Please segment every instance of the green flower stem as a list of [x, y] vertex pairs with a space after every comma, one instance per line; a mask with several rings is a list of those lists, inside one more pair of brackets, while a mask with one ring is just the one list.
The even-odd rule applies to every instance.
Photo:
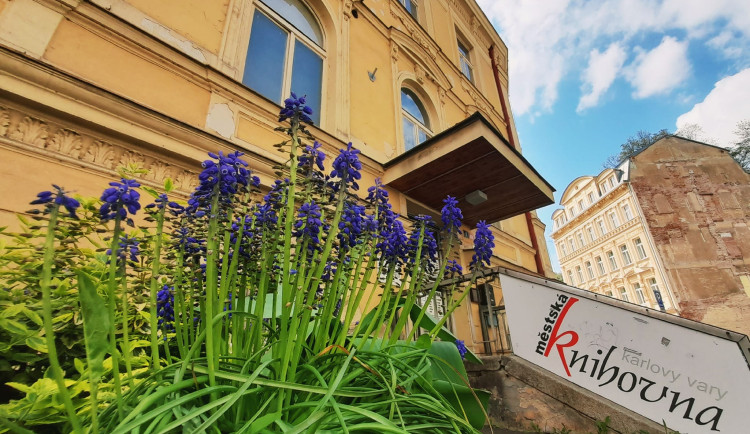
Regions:
[[154, 256], [152, 259], [152, 265], [150, 287], [150, 309], [149, 307], [151, 328], [150, 334], [151, 358], [152, 369], [157, 370], [160, 368], [158, 344], [157, 334], [158, 330], [157, 305], [158, 279], [160, 271], [161, 259], [162, 235], [163, 231], [164, 217], [166, 206], [163, 206], [156, 215], [156, 232], [154, 240]]
[[[362, 299], [367, 290], [367, 287], [371, 284], [370, 280], [375, 267], [374, 253], [374, 249], [370, 248], [369, 255], [361, 255], [357, 267], [354, 269], [358, 270], [363, 258], [366, 256], [369, 258], [366, 267], [364, 275], [356, 291], [356, 295], [352, 297], [350, 295], [348, 304], [346, 307], [346, 314], [344, 322], [345, 332], [348, 331], [357, 309], [360, 305]], [[346, 332], [340, 334], [338, 342], [336, 344], [340, 346], [344, 345], [347, 335]], [[371, 291], [366, 305], [369, 305], [374, 289]], [[353, 286], [357, 287], [355, 277], [355, 282]]]
[[467, 287], [462, 295], [447, 309], [445, 314], [443, 318], [437, 323], [429, 333], [429, 334], [434, 341], [438, 333], [448, 319], [452, 314], [461, 304], [465, 300], [467, 296], [470, 292], [470, 289], [474, 284], [476, 280], [479, 275], [475, 272], [472, 277]]
[[184, 323], [187, 319], [186, 300], [185, 302], [183, 277], [184, 267], [184, 257], [185, 251], [184, 246], [180, 245], [176, 260], [176, 267], [174, 277], [174, 284], [176, 311], [174, 324], [175, 328], [175, 332], [180, 358], [184, 359], [187, 349], [186, 350], [188, 336], [185, 330], [183, 330]]
[[[395, 274], [397, 268], [395, 264], [391, 264], [388, 269], [388, 271], [380, 302], [377, 308], [372, 320], [366, 328], [358, 347], [363, 348], [364, 345], [373, 332], [376, 325], [377, 324], [383, 325], [385, 320], [385, 316], [388, 316], [391, 299], [394, 295], [392, 289], [392, 285]], [[384, 324], [387, 328], [389, 324]], [[355, 329], [355, 337], [357, 330], [359, 329]]]
[[[209, 229], [207, 237], [207, 249], [205, 295], [205, 309], [201, 310], [204, 325], [206, 332], [206, 353], [209, 381], [209, 385], [212, 387], [216, 386], [215, 372], [217, 368], [219, 355], [218, 353], [214, 335], [216, 328], [214, 321], [217, 311], [215, 304], [217, 293], [217, 267], [216, 260], [218, 252], [218, 247], [217, 239], [219, 214], [218, 213], [219, 201], [218, 182], [214, 189], [210, 211], [209, 224]], [[218, 399], [217, 395], [212, 393], [212, 399]]]
[[121, 404], [122, 399], [121, 382], [119, 367], [119, 352], [117, 348], [116, 329], [116, 320], [115, 309], [117, 302], [115, 291], [115, 287], [117, 283], [116, 275], [117, 267], [117, 254], [122, 231], [121, 226], [121, 218], [119, 212], [115, 218], [113, 238], [112, 238], [109, 262], [109, 270], [107, 290], [108, 300], [108, 308], [110, 320], [110, 351], [112, 359], [112, 369], [115, 393], [117, 398], [117, 405], [118, 415], [121, 420], [123, 416], [123, 412]]
[[129, 320], [128, 316], [129, 306], [127, 292], [127, 277], [124, 263], [123, 262], [121, 272], [120, 281], [122, 297], [122, 314], [123, 339], [122, 343], [123, 359], [125, 363], [129, 387], [131, 391], [134, 386], [134, 380], [132, 370], [131, 358], [132, 354], [129, 338]]
[[414, 326], [410, 332], [407, 341], [411, 341], [413, 339], [426, 312], [427, 308], [432, 301], [442, 280], [445, 273], [445, 267], [448, 255], [452, 247], [454, 239], [454, 234], [451, 233], [445, 250], [443, 254], [443, 259], [440, 263], [440, 270], [436, 279], [426, 300], [423, 304], [422, 308], [413, 324]]
[[50, 213], [50, 217], [45, 240], [41, 282], [43, 315], [43, 325], [45, 333], [45, 338], [48, 351], [48, 356], [52, 373], [58, 388], [58, 392], [67, 412], [68, 418], [72, 426], [73, 432], [78, 433], [82, 432], [81, 426], [64, 380], [64, 374], [58, 360], [53, 327], [51, 292], [51, 278], [55, 252], [54, 248], [55, 234], [59, 210], [59, 204], [54, 204], [51, 209]]
[[[419, 265], [422, 258], [421, 254], [423, 246], [423, 242], [425, 233], [425, 226], [423, 222], [421, 223], [417, 249], [415, 254], [414, 265], [411, 276], [408, 283], [407, 294], [407, 300], [404, 306], [401, 310], [401, 314], [390, 336], [389, 345], [393, 345], [398, 340], [405, 325], [409, 317], [409, 313], [416, 300], [417, 291], [414, 286], [419, 286], [421, 268]], [[397, 309], [393, 309], [391, 318], [388, 323], [389, 325]]]

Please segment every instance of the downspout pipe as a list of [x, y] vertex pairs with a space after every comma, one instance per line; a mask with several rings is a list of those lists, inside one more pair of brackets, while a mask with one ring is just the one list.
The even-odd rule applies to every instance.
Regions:
[[[489, 47], [489, 54], [491, 61], [495, 83], [497, 88], [498, 94], [500, 100], [502, 112], [506, 125], [508, 140], [511, 146], [520, 152], [512, 133], [510, 118], [503, 91], [500, 79], [499, 66], [496, 59], [494, 44]], [[535, 250], [535, 262], [538, 274], [545, 276], [545, 274], [535, 230], [530, 212], [526, 212], [525, 217], [533, 249]]]

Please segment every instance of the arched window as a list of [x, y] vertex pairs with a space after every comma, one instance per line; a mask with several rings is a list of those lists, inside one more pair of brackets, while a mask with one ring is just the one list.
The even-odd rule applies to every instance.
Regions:
[[317, 125], [320, 121], [323, 63], [325, 55], [322, 30], [311, 10], [300, 0], [264, 0], [258, 3], [254, 15], [242, 82], [252, 89], [279, 104], [293, 91], [300, 96], [307, 95], [307, 103], [314, 111], [312, 118]]
[[414, 92], [407, 88], [401, 88], [401, 101], [403, 124], [404, 144], [406, 152], [431, 137], [430, 125], [428, 116], [424, 106]]

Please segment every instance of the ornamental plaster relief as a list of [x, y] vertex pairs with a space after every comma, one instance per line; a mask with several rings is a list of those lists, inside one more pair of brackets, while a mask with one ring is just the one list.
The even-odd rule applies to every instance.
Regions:
[[164, 161], [164, 157], [150, 154], [134, 149], [132, 145], [124, 145], [99, 138], [85, 132], [77, 131], [69, 126], [64, 126], [15, 110], [0, 106], [0, 144], [7, 144], [21, 152], [39, 154], [82, 167], [105, 173], [110, 176], [116, 174], [119, 167], [132, 165], [149, 171], [140, 177], [155, 186], [161, 186], [165, 178], [171, 178], [180, 193], [186, 196], [197, 184], [197, 172]]

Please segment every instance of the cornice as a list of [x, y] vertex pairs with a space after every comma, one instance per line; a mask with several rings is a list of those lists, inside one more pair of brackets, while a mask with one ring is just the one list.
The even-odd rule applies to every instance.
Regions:
[[574, 231], [587, 219], [591, 217], [596, 213], [607, 207], [621, 198], [616, 194], [623, 193], [627, 193], [628, 188], [626, 182], [623, 182], [608, 192], [605, 196], [601, 197], [578, 214], [550, 234], [551, 238], [556, 241], [557, 239], [565, 237], [569, 232]]
[[622, 224], [617, 228], [596, 239], [594, 242], [590, 242], [583, 247], [579, 248], [560, 259], [561, 266], [571, 261], [575, 260], [576, 257], [581, 256], [590, 250], [594, 250], [602, 246], [616, 236], [634, 227], [641, 225], [642, 223], [639, 218], [636, 217]]

